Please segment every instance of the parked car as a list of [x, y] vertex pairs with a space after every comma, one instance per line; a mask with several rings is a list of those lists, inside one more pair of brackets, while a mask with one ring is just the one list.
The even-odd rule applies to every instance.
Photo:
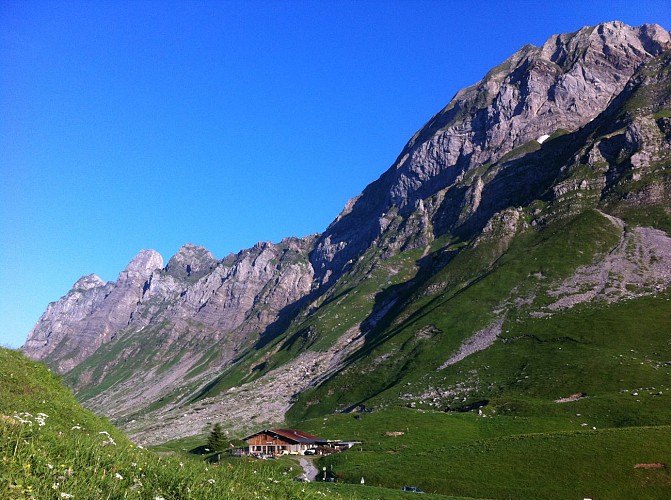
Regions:
[[311, 448], [304, 451], [304, 455], [315, 455], [317, 452], [318, 451], [314, 448]]
[[422, 494], [425, 493], [423, 490], [415, 486], [404, 486], [400, 489], [405, 492], [420, 493]]

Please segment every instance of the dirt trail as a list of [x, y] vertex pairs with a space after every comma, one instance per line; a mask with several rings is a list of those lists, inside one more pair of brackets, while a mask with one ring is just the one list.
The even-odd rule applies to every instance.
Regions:
[[300, 457], [299, 462], [304, 471], [305, 475], [311, 483], [316, 479], [318, 474], [318, 470], [314, 464], [310, 459], [304, 457]]

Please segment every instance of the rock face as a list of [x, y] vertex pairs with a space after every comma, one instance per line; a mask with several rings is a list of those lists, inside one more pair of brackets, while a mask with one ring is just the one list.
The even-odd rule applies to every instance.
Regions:
[[[594, 27], [586, 27], [572, 34], [552, 36], [542, 47], [527, 45], [489, 73], [478, 83], [457, 93], [450, 103], [427, 123], [407, 144], [392, 167], [354, 199], [322, 235], [312, 255], [316, 276], [322, 282], [328, 282], [340, 274], [348, 261], [358, 258], [385, 230], [390, 211], [406, 215], [420, 208], [421, 200], [457, 185], [473, 168], [498, 161], [506, 154], [545, 135], [549, 136], [561, 129], [574, 131], [591, 121], [620, 93], [640, 65], [671, 47], [670, 33], [655, 24], [633, 28], [619, 22], [611, 22]], [[469, 194], [475, 209], [480, 200], [477, 184]], [[444, 209], [454, 210], [454, 202]]]
[[268, 243], [259, 243], [251, 249], [226, 260], [208, 275], [202, 279], [198, 287], [192, 287], [184, 296], [177, 308], [197, 309], [197, 316], [201, 322], [214, 325], [218, 329], [225, 330], [240, 326], [246, 321], [243, 331], [259, 331], [276, 319], [279, 312], [310, 292], [313, 278], [312, 268], [306, 258], [306, 244], [310, 245], [310, 239], [304, 241], [294, 239], [286, 240], [279, 246]]
[[169, 261], [165, 269], [166, 273], [177, 279], [188, 280], [194, 282], [202, 277], [212, 271], [217, 264], [217, 259], [205, 248], [186, 243]]
[[145, 287], [154, 272], [163, 266], [162, 257], [156, 251], [142, 250], [119, 275], [117, 283], [105, 283], [95, 275], [86, 276], [77, 281], [72, 290], [64, 297], [55, 303], [51, 303], [29, 335], [23, 350], [32, 359], [53, 361], [60, 372], [67, 372], [94, 352], [104, 343], [108, 342], [122, 329], [127, 327], [144, 294]]
[[30, 358], [50, 361], [60, 372], [67, 372], [87, 358], [101, 346], [120, 336], [164, 323], [171, 325], [172, 337], [188, 330], [190, 325], [197, 324], [214, 341], [233, 336], [236, 343], [243, 343], [251, 332], [261, 332], [278, 318], [280, 312], [311, 291], [313, 273], [306, 256], [314, 238], [297, 239], [293, 238], [279, 244], [263, 243], [218, 262], [205, 248], [187, 244], [172, 258], [164, 270], [162, 257], [156, 251], [142, 250], [120, 274], [116, 282], [105, 283], [94, 275], [81, 278], [67, 295], [49, 306], [32, 331], [22, 349]]
[[[22, 348], [31, 358], [44, 360], [61, 372], [89, 407], [115, 419], [140, 438], [158, 441], [166, 439], [165, 425], [185, 436], [202, 431], [193, 423], [227, 419], [230, 425], [278, 423], [302, 393], [325, 387], [320, 397], [302, 401], [307, 414], [325, 401], [346, 401], [352, 379], [369, 386], [363, 391], [373, 395], [383, 376], [366, 378], [381, 365], [388, 374], [395, 359], [403, 368], [443, 372], [497, 341], [510, 308], [520, 317], [550, 317], [555, 312], [592, 299], [617, 302], [665, 291], [671, 284], [671, 241], [663, 230], [671, 226], [671, 85], [671, 35], [656, 24], [635, 28], [614, 21], [551, 38], [542, 47], [525, 46], [474, 85], [461, 91], [409, 141], [391, 168], [352, 200], [323, 234], [257, 245], [219, 260], [203, 247], [186, 244], [164, 265], [158, 253], [143, 249], [114, 282], [105, 283], [93, 274], [80, 279], [66, 296], [48, 306]], [[619, 233], [607, 257], [597, 252], [609, 243], [593, 243], [593, 262], [565, 263], [561, 281], [549, 282], [543, 273], [530, 273], [539, 284], [519, 296], [502, 288], [487, 322], [479, 316], [457, 352], [446, 352], [436, 367], [427, 362], [407, 363], [402, 354], [419, 356], [424, 344], [434, 346], [448, 333], [432, 324], [422, 325], [394, 351], [371, 354], [400, 331], [407, 318], [418, 319], [421, 308], [412, 302], [429, 296], [440, 303], [441, 293], [479, 282], [520, 236], [540, 233], [588, 211], [605, 241]], [[455, 269], [447, 269], [465, 248], [477, 257]], [[628, 227], [628, 221], [644, 220], [659, 229]], [[332, 381], [343, 376], [342, 390]], [[382, 391], [398, 382], [387, 380]], [[547, 299], [534, 305], [536, 295]]]

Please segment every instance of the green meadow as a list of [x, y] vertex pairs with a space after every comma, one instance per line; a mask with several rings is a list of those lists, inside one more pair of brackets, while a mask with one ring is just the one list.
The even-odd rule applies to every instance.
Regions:
[[367, 485], [383, 485], [394, 488], [408, 484], [418, 486], [428, 492], [482, 498], [668, 498], [671, 494], [671, 474], [667, 468], [657, 469], [636, 468], [636, 464], [671, 463], [671, 426], [614, 428], [606, 429], [580, 428], [576, 430], [571, 422], [563, 418], [517, 417], [480, 417], [472, 413], [452, 413], [421, 411], [406, 409], [389, 410], [353, 415], [337, 415], [304, 423], [304, 429], [323, 435], [362, 441], [346, 452], [321, 458], [319, 467], [326, 467], [345, 482], [358, 483], [363, 476]]
[[157, 500], [268, 498], [276, 499], [297, 498], [350, 498], [335, 491], [333, 486], [293, 482], [295, 473], [288, 464], [254, 460], [239, 460], [213, 465], [199, 457], [186, 454], [160, 454], [133, 444], [107, 421], [80, 407], [68, 389], [43, 365], [30, 361], [14, 350], [0, 349], [0, 498], [9, 500], [74, 499], [140, 499]]

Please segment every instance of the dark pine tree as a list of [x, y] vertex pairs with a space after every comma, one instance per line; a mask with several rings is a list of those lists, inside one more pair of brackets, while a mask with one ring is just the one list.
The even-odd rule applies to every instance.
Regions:
[[223, 431], [220, 423], [216, 423], [213, 428], [208, 438], [207, 447], [212, 451], [221, 451], [226, 449], [228, 443], [225, 435]]

